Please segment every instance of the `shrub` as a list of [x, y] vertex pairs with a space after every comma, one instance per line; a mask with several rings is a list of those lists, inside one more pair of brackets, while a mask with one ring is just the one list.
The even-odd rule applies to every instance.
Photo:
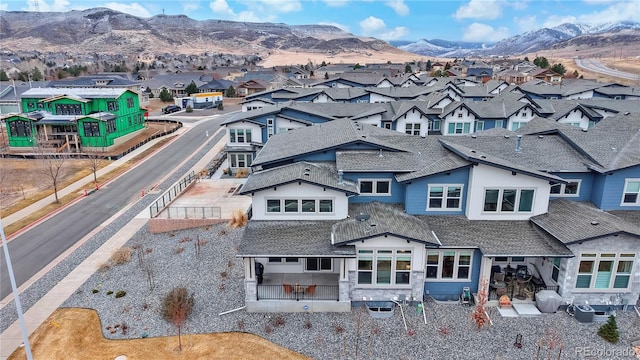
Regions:
[[187, 105], [187, 107], [185, 109], [186, 113], [189, 113], [193, 112], [193, 108], [189, 105]]
[[122, 290], [120, 290], [115, 293], [115, 298], [120, 298], [125, 296], [126, 294], [126, 292]]
[[241, 211], [243, 210], [238, 210], [234, 212], [233, 211], [229, 225], [230, 226], [234, 228], [237, 228], [245, 226], [248, 222], [248, 218], [246, 214]]
[[273, 326], [281, 327], [284, 326], [286, 321], [285, 318], [279, 315], [275, 317], [274, 317], [271, 322]]
[[128, 263], [131, 259], [132, 252], [132, 248], [128, 247], [124, 247], [115, 251], [111, 256], [110, 260], [112, 264], [118, 265], [122, 265]]
[[618, 330], [615, 316], [611, 315], [606, 323], [602, 325], [598, 331], [598, 335], [600, 336], [605, 340], [613, 344], [618, 343], [619, 339], [619, 332]]
[[97, 289], [93, 289], [92, 292], [94, 294], [98, 293], [100, 291]]
[[101, 264], [98, 269], [99, 271], [104, 273], [104, 272], [108, 271], [111, 267], [111, 264], [109, 262], [105, 262]]
[[175, 249], [174, 250], [174, 254], [179, 254], [183, 252], [184, 251], [184, 247], [179, 247]]
[[217, 107], [219, 111], [220, 110], [223, 110], [224, 108], [223, 104], [221, 103], [219, 103]]
[[113, 293], [113, 291], [108, 291], [107, 290], [106, 295], [112, 295]]
[[335, 326], [335, 329], [336, 333], [340, 334], [340, 333], [344, 332], [345, 329], [344, 328], [341, 324], [339, 324]]
[[304, 327], [307, 329], [311, 329], [312, 327], [312, 322], [310, 320], [306, 320], [304, 324]]

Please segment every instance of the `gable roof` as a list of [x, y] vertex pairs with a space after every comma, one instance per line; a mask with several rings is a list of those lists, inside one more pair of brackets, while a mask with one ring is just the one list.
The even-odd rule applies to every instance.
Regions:
[[[424, 215], [418, 217], [423, 221], [427, 222], [444, 247], [464, 248], [464, 247], [480, 249], [484, 256], [524, 256], [573, 257], [572, 252], [563, 244], [548, 234], [538, 229], [529, 221], [483, 220], [469, 220], [464, 216]], [[499, 238], [495, 234], [500, 234]]]
[[371, 203], [355, 204], [349, 205], [349, 210], [350, 218], [336, 222], [332, 227], [333, 240], [334, 244], [346, 244], [386, 235], [395, 236], [410, 241], [414, 241], [426, 244], [428, 246], [436, 247], [440, 244], [433, 235], [428, 225], [416, 217], [403, 212], [401, 206], [380, 203], [378, 202], [369, 202]]
[[355, 183], [347, 180], [340, 180], [334, 163], [326, 162], [311, 162], [302, 161], [265, 170], [252, 174], [241, 188], [239, 193], [245, 195], [265, 189], [285, 185], [290, 183], [301, 182], [329, 188], [339, 191], [343, 191], [352, 194], [358, 194], [358, 189]]
[[571, 244], [624, 233], [640, 239], [640, 226], [628, 222], [622, 218], [601, 210], [588, 203], [565, 200], [566, 199], [556, 199], [549, 202], [548, 213], [532, 217], [531, 221], [544, 230], [565, 244]]

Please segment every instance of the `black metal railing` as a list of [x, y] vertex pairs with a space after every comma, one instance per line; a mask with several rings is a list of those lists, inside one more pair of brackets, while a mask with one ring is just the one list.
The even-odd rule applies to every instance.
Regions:
[[339, 301], [339, 289], [338, 285], [317, 285], [309, 284], [305, 285], [287, 284], [283, 284], [279, 285], [257, 285], [257, 300], [332, 300]]
[[150, 213], [150, 217], [154, 218], [163, 210], [170, 205], [172, 201], [176, 198], [194, 182], [198, 179], [197, 178], [194, 171], [190, 173], [177, 183], [165, 193], [149, 207]]

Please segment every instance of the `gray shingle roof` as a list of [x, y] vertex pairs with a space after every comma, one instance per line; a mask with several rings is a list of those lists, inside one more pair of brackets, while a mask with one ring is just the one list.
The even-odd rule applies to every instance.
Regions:
[[548, 211], [548, 213], [532, 217], [531, 221], [565, 244], [570, 244], [622, 233], [626, 233], [634, 236], [640, 238], [640, 225], [627, 222], [622, 218], [601, 210], [588, 203], [559, 199], [550, 201]]
[[411, 136], [389, 130], [367, 125], [356, 124], [348, 119], [341, 119], [293, 130], [272, 136], [263, 149], [256, 157], [253, 162], [253, 166], [257, 166], [272, 162], [283, 161], [298, 156], [350, 144], [368, 144], [388, 150], [397, 150], [399, 148], [374, 135], [395, 133], [399, 136]]
[[376, 202], [359, 204], [351, 204], [349, 207], [350, 218], [335, 223], [332, 228], [334, 239], [334, 243], [338, 244], [354, 242], [384, 235], [392, 235], [408, 240], [421, 242], [436, 247], [438, 243], [427, 224], [414, 216], [408, 215], [402, 211], [402, 207], [398, 205], [393, 205]]
[[530, 221], [469, 220], [463, 216], [418, 216], [421, 220], [427, 222], [444, 246], [449, 247], [468, 247], [479, 248], [485, 256], [572, 256], [571, 252], [563, 244], [534, 226]]
[[358, 190], [356, 184], [345, 180], [339, 182], [337, 171], [334, 163], [327, 162], [315, 163], [302, 161], [291, 164], [269, 169], [252, 174], [247, 180], [240, 190], [240, 194], [247, 194], [267, 188], [278, 186], [298, 181], [317, 185], [351, 193], [358, 194]]
[[335, 246], [331, 244], [331, 228], [335, 221], [256, 221], [252, 220], [247, 225], [238, 247], [237, 256], [253, 256], [258, 257], [279, 256], [283, 257], [290, 256], [300, 257], [313, 256], [344, 257], [355, 257], [355, 250], [353, 246]]
[[129, 89], [123, 88], [68, 88], [58, 87], [56, 88], [50, 87], [48, 88], [32, 88], [22, 93], [21, 97], [26, 98], [32, 97], [33, 98], [60, 96], [65, 95], [71, 97], [77, 97], [86, 99], [97, 98], [117, 98]]

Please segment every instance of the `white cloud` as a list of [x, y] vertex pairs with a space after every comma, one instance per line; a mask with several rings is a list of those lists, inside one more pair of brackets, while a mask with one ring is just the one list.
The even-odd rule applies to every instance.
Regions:
[[[70, 10], [70, 2], [67, 0], [53, 0], [50, 5], [46, 0], [35, 0], [38, 10], [42, 12], [61, 12]], [[28, 1], [28, 7], [22, 9], [28, 11], [35, 11], [36, 7], [33, 1]]]
[[383, 40], [393, 40], [401, 38], [407, 35], [409, 32], [408, 28], [404, 27], [396, 27], [392, 29], [388, 29], [384, 21], [378, 18], [371, 16], [359, 22], [363, 36], [370, 36], [382, 39]]
[[600, 24], [612, 22], [629, 21], [638, 21], [640, 18], [640, 7], [636, 1], [618, 1], [612, 3], [610, 6], [600, 11], [592, 12], [593, 13], [578, 16], [578, 20], [580, 23], [595, 24]]
[[112, 2], [102, 5], [105, 7], [114, 10], [133, 15], [139, 17], [147, 18], [152, 16], [150, 12], [145, 8], [139, 4], [134, 2], [134, 3], [127, 4]]
[[222, 16], [237, 16], [233, 10], [234, 9], [230, 8], [226, 0], [214, 0], [216, 1], [212, 1], [209, 5], [210, 9], [216, 14]]
[[0, 3], [0, 11], [7, 11], [8, 9], [8, 4], [4, 3], [5, 4]]
[[260, 14], [279, 13], [288, 13], [300, 11], [302, 10], [302, 3], [298, 0], [243, 0], [238, 2], [243, 4], [249, 9], [248, 11]]
[[517, 10], [523, 10], [527, 8], [529, 0], [523, 0], [521, 1], [511, 1], [506, 4], [506, 5], [511, 7]]
[[577, 23], [578, 21], [576, 17], [574, 16], [564, 16], [552, 15], [547, 18], [547, 20], [543, 23], [543, 27], [547, 28], [551, 28], [565, 23]]
[[385, 2], [385, 6], [386, 5], [390, 7], [395, 11], [397, 15], [404, 16], [408, 15], [409, 13], [409, 8], [404, 2], [404, 0], [390, 0]]
[[506, 27], [501, 27], [494, 29], [492, 26], [480, 23], [474, 23], [466, 28], [462, 39], [465, 41], [482, 42], [495, 42], [501, 40], [510, 36], [509, 31]]
[[350, 30], [348, 26], [343, 24], [332, 22], [320, 22], [317, 24], [321, 25], [325, 25], [334, 26], [346, 32], [350, 32]]
[[184, 13], [189, 13], [194, 11], [200, 8], [200, 1], [192, 0], [182, 0], [180, 1]]
[[468, 4], [462, 5], [453, 16], [454, 18], [459, 20], [468, 18], [486, 20], [491, 20], [499, 18], [502, 13], [502, 6], [505, 5], [505, 2], [494, 0], [470, 0]]
[[349, 2], [346, 0], [323, 0], [323, 1], [327, 6], [332, 7], [340, 7], [344, 6]]
[[516, 25], [520, 33], [521, 32], [525, 32], [539, 29], [539, 25], [537, 23], [537, 19], [535, 15], [526, 15], [522, 17], [517, 17], [517, 16], [513, 18], [513, 21]]

